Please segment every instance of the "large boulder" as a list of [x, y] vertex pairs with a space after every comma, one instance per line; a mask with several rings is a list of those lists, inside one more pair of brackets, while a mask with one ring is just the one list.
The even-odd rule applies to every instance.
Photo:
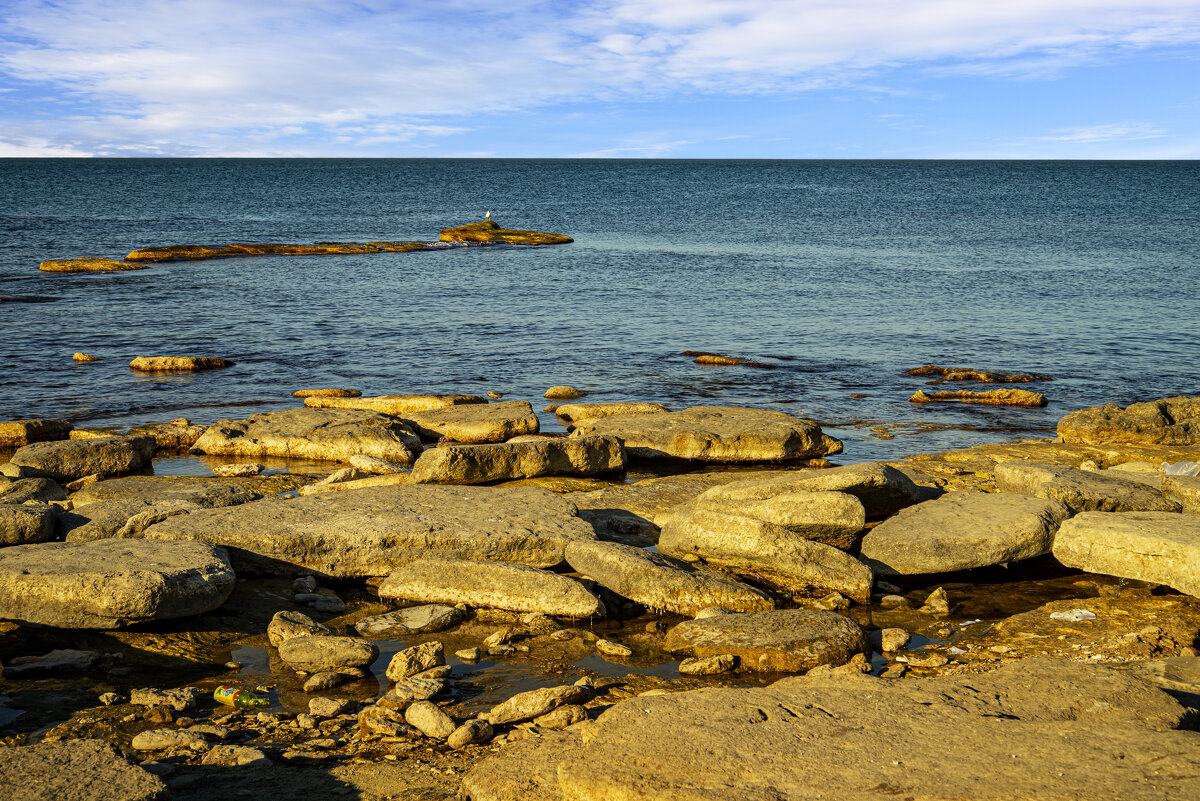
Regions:
[[1200, 597], [1200, 516], [1159, 512], [1135, 512], [1113, 513], [1085, 512], [1064, 523], [1055, 538], [1052, 554], [1063, 564], [1090, 572], [1163, 584], [1190, 595]]
[[162, 477], [133, 476], [97, 482], [83, 488], [72, 496], [73, 510], [62, 516], [61, 525], [68, 541], [82, 542], [115, 537], [133, 537], [145, 528], [169, 517], [199, 509], [231, 506], [259, 499], [261, 495], [229, 483]]
[[614, 435], [622, 440], [631, 457], [647, 459], [680, 459], [729, 463], [806, 459], [841, 453], [842, 442], [821, 433], [819, 425], [781, 412], [729, 407], [699, 406], [676, 412], [649, 414], [621, 414], [578, 421], [571, 436]]
[[575, 505], [543, 489], [529, 487], [497, 489], [404, 484], [306, 496], [293, 499], [269, 498], [240, 506], [200, 510], [167, 519], [140, 532], [137, 536], [159, 540], [198, 540], [227, 546], [237, 570], [293, 576], [299, 567], [332, 576], [386, 576], [397, 567], [426, 556], [517, 562], [548, 568], [562, 561], [567, 541], [595, 538], [594, 528], [578, 517]]
[[1109, 404], [1087, 408], [1070, 413], [1058, 421], [1057, 432], [1063, 442], [1099, 445], [1110, 444], [1148, 444], [1187, 445], [1200, 443], [1200, 397], [1175, 396], [1148, 402], [1134, 403], [1123, 409], [1116, 404]]
[[306, 397], [304, 401], [306, 407], [326, 409], [351, 409], [368, 410], [391, 415], [397, 415], [445, 408], [457, 405], [486, 404], [488, 399], [475, 395], [439, 394], [393, 394], [395, 395], [346, 397], [314, 396]]
[[680, 623], [668, 632], [664, 644], [665, 650], [700, 657], [728, 654], [738, 657], [742, 669], [767, 672], [804, 672], [820, 665], [842, 665], [858, 654], [870, 654], [870, 647], [863, 629], [850, 618], [831, 612], [815, 610], [794, 609], [759, 612], [750, 614], [726, 614]]
[[719, 573], [642, 549], [611, 542], [593, 541], [570, 542], [566, 549], [566, 560], [573, 570], [590, 578], [619, 594], [651, 609], [692, 617], [708, 607], [722, 607], [738, 612], [764, 611], [774, 608], [774, 602], [764, 593]]
[[278, 644], [278, 653], [281, 660], [291, 669], [311, 673], [326, 671], [335, 671], [346, 668], [366, 668], [379, 656], [378, 646], [365, 640], [351, 637], [315, 634], [287, 638]]
[[193, 450], [207, 454], [257, 457], [270, 456], [347, 462], [352, 455], [361, 454], [411, 465], [421, 449], [419, 437], [401, 420], [389, 415], [364, 411], [304, 408], [257, 414], [243, 420], [222, 419], [211, 426], [194, 445]]
[[0, 617], [18, 622], [66, 628], [111, 629], [142, 622], [204, 613], [220, 606], [233, 591], [235, 577], [223, 548], [201, 543], [169, 543], [120, 540], [104, 540], [88, 543], [45, 543], [0, 549]]
[[38, 504], [8, 504], [0, 503], [0, 546], [19, 545], [51, 541], [55, 536], [56, 522], [59, 516], [60, 510], [57, 506]]
[[700, 494], [698, 500], [707, 502], [764, 500], [788, 493], [801, 492], [843, 492], [857, 497], [862, 504], [867, 518], [875, 519], [886, 517], [921, 500], [923, 492], [909, 477], [895, 468], [881, 462], [873, 462], [832, 468], [795, 471], [771, 478], [735, 482], [711, 488]]
[[21, 504], [31, 501], [46, 503], [65, 500], [67, 496], [62, 486], [52, 479], [42, 478], [26, 478], [12, 481], [8, 483], [0, 482], [0, 503], [11, 504]]
[[584, 734], [548, 734], [513, 744], [473, 768], [464, 778], [461, 794], [476, 801], [607, 801], [611, 799], [672, 799], [676, 801], [877, 801], [882, 798], [971, 801], [1009, 801], [1013, 799], [1090, 799], [1094, 801], [1189, 801], [1200, 794], [1195, 732], [1175, 730], [1186, 725], [1190, 712], [1166, 693], [1126, 671], [1066, 660], [1026, 659], [987, 674], [895, 680], [836, 674], [790, 677], [765, 688], [713, 688], [625, 700], [604, 712]]
[[114, 745], [98, 739], [68, 739], [51, 741], [27, 746], [4, 748], [0, 760], [0, 796], [8, 801], [165, 801], [171, 797], [170, 791], [159, 777], [128, 761]]
[[461, 443], [487, 443], [502, 442], [516, 436], [535, 434], [540, 431], [540, 423], [529, 401], [505, 401], [494, 403], [457, 404], [433, 410], [405, 412], [400, 416], [425, 440], [437, 440], [442, 437]]
[[870, 568], [844, 551], [812, 540], [778, 525], [754, 518], [697, 508], [684, 513], [674, 515], [663, 525], [658, 546], [661, 553], [678, 558], [698, 558], [711, 565], [792, 593], [809, 594], [820, 591], [837, 590], [856, 600], [866, 601], [870, 593], [872, 574]]
[[1161, 479], [1161, 490], [1166, 497], [1180, 503], [1184, 512], [1193, 513], [1200, 513], [1200, 476], [1163, 475]]
[[995, 468], [996, 487], [1003, 492], [1021, 494], [1063, 502], [1075, 512], [1092, 511], [1116, 512], [1133, 511], [1181, 511], [1182, 504], [1164, 497], [1159, 490], [1138, 481], [1117, 477], [1114, 471], [1106, 471], [1102, 474], [1049, 464], [1029, 462], [999, 462]]
[[28, 419], [26, 420], [0, 421], [0, 447], [6, 448], [17, 447], [39, 442], [55, 441], [67, 439], [74, 425], [68, 421], [48, 419]]
[[645, 402], [627, 402], [587, 403], [570, 403], [559, 405], [554, 409], [554, 413], [560, 422], [568, 427], [572, 427], [581, 422], [621, 414], [653, 414], [669, 412], [668, 408], [662, 404]]
[[378, 591], [381, 598], [429, 603], [460, 604], [575, 618], [586, 618], [604, 615], [604, 605], [581, 582], [565, 576], [521, 564], [430, 558], [416, 561], [392, 572], [380, 585]]
[[618, 438], [605, 436], [578, 439], [550, 438], [484, 445], [453, 445], [426, 450], [414, 465], [411, 481], [417, 483], [471, 484], [555, 475], [587, 476], [622, 471], [626, 466], [626, 454]]
[[1048, 553], [1060, 524], [1072, 514], [1064, 503], [1014, 494], [959, 491], [905, 509], [873, 528], [861, 542], [861, 555], [879, 574], [920, 574], [948, 572], [1017, 561]]
[[10, 459], [11, 463], [22, 468], [22, 474], [34, 477], [48, 478], [61, 483], [73, 481], [90, 475], [113, 476], [136, 472], [149, 465], [154, 452], [155, 442], [151, 437], [111, 436], [86, 439], [36, 443], [19, 448]]

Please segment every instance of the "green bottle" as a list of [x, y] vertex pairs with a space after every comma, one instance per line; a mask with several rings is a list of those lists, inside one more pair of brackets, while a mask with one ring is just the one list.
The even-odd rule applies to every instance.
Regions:
[[251, 691], [227, 686], [219, 686], [214, 692], [214, 698], [218, 703], [235, 707], [239, 709], [248, 710], [260, 709], [269, 706], [270, 702]]

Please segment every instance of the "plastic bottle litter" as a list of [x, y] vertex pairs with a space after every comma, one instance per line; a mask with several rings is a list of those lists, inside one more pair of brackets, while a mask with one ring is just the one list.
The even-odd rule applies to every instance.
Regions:
[[1162, 463], [1163, 472], [1167, 475], [1184, 476], [1200, 476], [1200, 463], [1189, 461], [1185, 461], [1172, 464]]
[[213, 697], [219, 703], [246, 710], [259, 709], [269, 706], [270, 702], [251, 691], [229, 686], [219, 686], [214, 692]]
[[1054, 612], [1049, 615], [1051, 619], [1074, 622], [1078, 622], [1097, 619], [1097, 615], [1089, 610], [1083, 609], [1071, 609], [1069, 610]]

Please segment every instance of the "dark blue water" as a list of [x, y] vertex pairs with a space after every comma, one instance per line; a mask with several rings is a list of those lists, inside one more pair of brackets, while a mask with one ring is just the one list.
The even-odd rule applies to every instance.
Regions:
[[[85, 425], [131, 424], [187, 416], [202, 422], [294, 405], [292, 389], [344, 385], [369, 393], [498, 391], [541, 407], [544, 388], [565, 382], [591, 391], [589, 400], [648, 399], [677, 407], [705, 403], [773, 408], [816, 418], [847, 442], [846, 460], [853, 461], [1026, 436], [1047, 436], [1070, 408], [1200, 391], [1200, 162], [687, 161], [539, 160], [167, 160], [0, 160], [0, 295], [53, 298], [45, 303], [0, 302], [0, 418], [67, 417]], [[575, 244], [540, 248], [476, 248], [365, 256], [269, 257], [166, 264], [137, 272], [69, 275], [39, 273], [41, 259], [94, 255], [119, 257], [139, 246], [193, 243], [433, 240], [440, 228], [479, 219], [487, 209], [505, 226], [569, 233]], [[906, 399], [925, 382], [901, 373], [925, 362], [1048, 374], [1046, 410], [911, 405]], [[134, 355], [215, 354], [238, 362], [234, 368], [193, 375], [149, 379], [126, 369]], [[743, 355], [779, 365], [778, 370], [695, 365], [684, 349]], [[878, 422], [898, 423], [894, 439], [876, 439], [870, 428]], [[76, 366], [70, 356], [79, 349], [103, 357], [100, 363]]]

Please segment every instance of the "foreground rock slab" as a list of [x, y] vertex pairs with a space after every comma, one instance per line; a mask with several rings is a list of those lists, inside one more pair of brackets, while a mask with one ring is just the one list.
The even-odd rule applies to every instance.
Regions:
[[1136, 512], [1114, 513], [1085, 512], [1064, 523], [1055, 538], [1053, 549], [1054, 556], [1065, 565], [1092, 572], [1163, 584], [1193, 596], [1200, 597], [1200, 515], [1155, 512]]
[[621, 439], [631, 457], [650, 459], [680, 459], [732, 463], [814, 458], [842, 452], [841, 442], [822, 433], [819, 425], [781, 412], [728, 407], [700, 406], [681, 411], [653, 414], [623, 414], [578, 421], [572, 436], [611, 435]]
[[774, 603], [767, 594], [712, 570], [703, 569], [687, 563], [641, 549], [616, 543], [578, 541], [569, 543], [566, 549], [566, 560], [573, 570], [589, 577], [615, 592], [653, 610], [659, 610], [692, 617], [705, 608], [722, 607], [737, 612], [752, 612], [773, 609]]
[[875, 462], [822, 469], [795, 471], [777, 477], [735, 482], [712, 488], [700, 494], [698, 500], [703, 502], [764, 500], [788, 493], [803, 492], [843, 492], [857, 497], [862, 504], [867, 518], [880, 518], [890, 516], [901, 509], [917, 503], [922, 497], [921, 488], [902, 472], [886, 464]]
[[198, 511], [164, 520], [137, 535], [155, 540], [196, 540], [229, 546], [234, 565], [242, 571], [292, 576], [301, 568], [332, 576], [386, 576], [397, 567], [425, 556], [516, 562], [548, 568], [561, 562], [569, 540], [595, 538], [594, 528], [579, 518], [573, 504], [540, 488], [481, 488], [402, 484], [312, 495], [293, 499], [269, 498], [240, 506]]
[[591, 403], [569, 403], [560, 405], [555, 408], [554, 413], [560, 422], [568, 426], [572, 426], [581, 421], [590, 420], [620, 414], [651, 414], [662, 413], [670, 411], [666, 406], [657, 403], [628, 401], [626, 402]]
[[619, 439], [610, 435], [579, 438], [550, 438], [486, 445], [454, 445], [425, 450], [414, 466], [411, 478], [412, 483], [472, 484], [556, 475], [587, 476], [623, 471], [627, 463], [626, 453]]
[[50, 479], [64, 483], [92, 475], [113, 476], [136, 472], [149, 464], [154, 452], [155, 441], [148, 437], [111, 436], [86, 439], [36, 443], [19, 448], [10, 459], [11, 464], [20, 467], [23, 475]]
[[988, 674], [946, 678], [882, 680], [861, 676], [796, 677], [759, 689], [707, 689], [625, 701], [602, 713], [584, 741], [568, 733], [519, 742], [469, 771], [461, 790], [474, 801], [643, 799], [664, 798], [694, 801], [777, 801], [808, 798], [814, 801], [877, 801], [882, 797], [979, 801], [1086, 798], [1095, 801], [1187, 801], [1200, 793], [1194, 732], [1176, 730], [1188, 712], [1174, 700], [1142, 679], [1102, 667], [1068, 661], [1028, 659]]
[[67, 439], [74, 425], [68, 421], [45, 419], [31, 419], [27, 420], [0, 421], [0, 447], [17, 447], [39, 442], [57, 441]]
[[1113, 470], [1102, 474], [1042, 463], [1022, 462], [997, 463], [995, 470], [996, 486], [1000, 491], [1021, 494], [1063, 502], [1075, 512], [1092, 511], [1116, 512], [1137, 511], [1181, 511], [1182, 507], [1178, 502], [1165, 498], [1159, 490], [1138, 481], [1116, 477]]
[[305, 398], [305, 406], [309, 408], [338, 409], [356, 409], [374, 411], [386, 414], [397, 415], [445, 408], [458, 405], [487, 404], [487, 399], [481, 396], [473, 395], [443, 394], [395, 394], [381, 396], [349, 397], [311, 396]]
[[10, 801], [163, 801], [172, 796], [161, 779], [142, 768], [132, 764], [112, 745], [102, 740], [84, 739], [48, 742], [30, 746], [3, 748], [0, 752], [0, 796]]
[[574, 618], [588, 618], [604, 614], [604, 605], [584, 585], [574, 579], [525, 565], [506, 563], [443, 559], [422, 559], [393, 571], [378, 588], [380, 598], [447, 604], [465, 603], [469, 605]]
[[905, 509], [876, 526], [861, 541], [861, 555], [879, 574], [921, 574], [949, 572], [1018, 561], [1050, 552], [1055, 533], [1072, 512], [1064, 503], [1014, 494], [959, 491]]
[[36, 504], [0, 504], [0, 546], [19, 545], [51, 541], [55, 536], [56, 522], [59, 517], [59, 508], [55, 506]]
[[728, 614], [680, 623], [668, 632], [663, 648], [670, 651], [700, 657], [728, 654], [737, 657], [745, 670], [769, 672], [804, 672], [820, 665], [842, 665], [856, 654], [871, 652], [865, 632], [855, 621], [838, 614], [826, 611], [797, 609], [769, 611], [747, 614]]
[[1183, 445], [1200, 444], [1200, 397], [1175, 396], [1148, 402], [1134, 403], [1123, 409], [1115, 403], [1074, 411], [1060, 420], [1056, 432], [1064, 442], [1100, 445], [1117, 443]]
[[[351, 456], [361, 454], [411, 465], [421, 449], [419, 437], [402, 421], [389, 415], [360, 411], [304, 408], [258, 414], [243, 420], [225, 419], [213, 424], [195, 444], [193, 450], [208, 454], [258, 457], [270, 456], [347, 462]], [[343, 400], [325, 398], [307, 400]]]
[[66, 534], [67, 541], [82, 542], [115, 537], [132, 537], [148, 526], [172, 516], [200, 509], [232, 506], [259, 499], [260, 495], [231, 484], [168, 478], [135, 476], [96, 482], [81, 489], [73, 495], [74, 510], [63, 515], [61, 524]]
[[235, 576], [224, 549], [202, 543], [163, 543], [123, 540], [105, 540], [89, 543], [47, 543], [0, 548], [0, 614], [7, 620], [64, 628], [111, 629], [142, 622], [204, 613], [220, 606], [233, 591]]
[[442, 437], [458, 442], [470, 444], [503, 442], [513, 437], [539, 433], [540, 423], [529, 401], [504, 401], [496, 403], [476, 404], [462, 404], [426, 411], [404, 412], [403, 419], [425, 440], [436, 440]]

